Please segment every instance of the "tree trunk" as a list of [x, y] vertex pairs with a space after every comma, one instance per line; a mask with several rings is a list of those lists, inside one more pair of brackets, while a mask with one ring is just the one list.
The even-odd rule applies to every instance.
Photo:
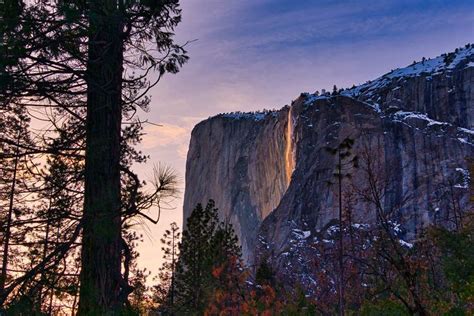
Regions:
[[343, 255], [344, 257], [343, 240], [343, 217], [342, 194], [342, 177], [343, 179], [342, 170], [342, 166], [341, 153], [339, 150], [338, 155], [338, 182], [339, 204], [339, 247], [338, 252], [339, 270], [340, 274], [339, 279], [339, 288], [338, 292], [339, 302], [339, 315], [344, 316], [345, 312], [344, 299], [344, 262]]
[[17, 175], [19, 159], [19, 145], [21, 132], [19, 132], [17, 140], [13, 170], [13, 176], [10, 193], [9, 200], [9, 204], [5, 230], [3, 241], [2, 269], [0, 275], [0, 295], [4, 295], [3, 294], [5, 287], [7, 275], [9, 255], [9, 247], [11, 234], [11, 230], [13, 210], [15, 193], [15, 188], [17, 180]]
[[82, 267], [80, 275], [80, 285], [79, 315], [112, 315], [120, 313], [122, 307], [123, 287], [121, 267], [120, 163], [121, 112], [121, 93], [123, 62], [122, 23], [116, 1], [108, 0], [96, 1], [90, 3], [89, 22], [90, 32], [87, 71], [87, 83], [88, 87], [87, 100], [85, 182], [82, 251]]
[[[42, 261], [45, 261], [47, 256], [49, 244], [50, 232], [51, 216], [50, 218], [51, 212], [51, 202], [52, 198], [50, 193], [49, 202], [49, 206], [47, 212], [47, 219], [45, 235], [43, 249]], [[38, 293], [37, 310], [41, 310], [41, 308], [43, 300], [43, 294], [44, 286], [46, 283], [46, 274], [42, 273], [41, 277], [41, 281], [39, 285]], [[46, 289], [46, 292], [48, 292], [48, 289]]]

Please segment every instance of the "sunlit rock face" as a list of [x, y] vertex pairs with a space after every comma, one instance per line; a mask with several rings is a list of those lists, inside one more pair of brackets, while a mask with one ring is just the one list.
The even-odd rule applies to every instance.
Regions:
[[287, 161], [291, 155], [287, 150], [288, 143], [286, 140], [288, 124], [288, 107], [280, 111], [254, 114], [247, 114], [237, 113], [220, 115], [201, 122], [193, 130], [187, 159], [186, 174], [186, 186], [184, 204], [184, 218], [188, 217], [197, 203], [206, 203], [209, 199], [213, 199], [220, 211], [221, 219], [228, 220], [232, 223], [241, 242], [244, 258], [248, 260], [255, 247], [256, 235], [261, 223], [278, 205], [288, 185], [287, 169], [292, 168], [292, 164]]
[[[353, 154], [361, 158], [368, 154], [375, 164], [374, 168], [383, 186], [382, 198], [385, 209], [397, 209], [396, 219], [402, 226], [404, 240], [409, 241], [431, 223], [452, 226], [450, 196], [455, 195], [460, 208], [471, 207], [468, 200], [470, 179], [466, 158], [474, 156], [474, 49], [469, 47], [449, 56], [431, 59], [394, 71], [366, 84], [346, 90], [336, 96], [303, 94], [288, 107], [270, 113], [220, 115], [202, 122], [194, 128], [187, 160], [184, 217], [190, 216], [194, 204], [214, 198], [223, 218], [228, 218], [234, 225], [243, 247], [244, 257], [249, 264], [257, 264], [262, 260], [268, 260], [282, 276], [293, 278], [304, 285], [308, 260], [312, 260], [309, 244], [338, 216], [338, 187], [327, 182], [334, 182], [334, 171], [338, 160], [325, 149], [337, 147], [347, 136], [355, 140]], [[361, 199], [353, 199], [354, 222], [361, 224], [370, 223], [374, 218], [372, 207]], [[344, 190], [356, 191], [368, 185], [363, 167], [349, 170], [353, 178], [344, 182]]]

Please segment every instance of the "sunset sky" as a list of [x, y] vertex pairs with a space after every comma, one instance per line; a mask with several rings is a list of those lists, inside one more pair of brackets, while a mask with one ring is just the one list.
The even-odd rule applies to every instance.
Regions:
[[[195, 124], [208, 117], [223, 112], [279, 108], [289, 103], [301, 93], [331, 88], [335, 84], [339, 87], [349, 87], [377, 77], [395, 68], [402, 67], [424, 57], [434, 57], [474, 41], [474, 2], [457, 0], [446, 1], [436, 0], [358, 1], [310, 0], [180, 0], [184, 20], [175, 32], [178, 43], [190, 42], [187, 47], [191, 59], [177, 75], [168, 75], [152, 92], [151, 112], [141, 113], [139, 117], [164, 125], [160, 127], [149, 125], [141, 149], [151, 156], [149, 164], [135, 167], [144, 180], [150, 180], [153, 163], [164, 163], [173, 167], [182, 179], [181, 187], [184, 192], [185, 162], [190, 133]], [[146, 267], [155, 274], [161, 262], [159, 239], [171, 221], [175, 221], [182, 226], [182, 195], [174, 202], [175, 210], [164, 211], [159, 225], [148, 225], [148, 229], [143, 229], [145, 242], [139, 246], [141, 267]]]

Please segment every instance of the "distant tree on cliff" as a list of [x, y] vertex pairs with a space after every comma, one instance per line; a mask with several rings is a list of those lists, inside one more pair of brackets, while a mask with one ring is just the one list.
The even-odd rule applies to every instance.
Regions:
[[[339, 315], [344, 315], [344, 302], [345, 304], [344, 295], [345, 280], [344, 265], [344, 247], [343, 236], [345, 227], [344, 226], [343, 185], [344, 179], [351, 177], [350, 169], [358, 167], [358, 157], [352, 153], [352, 148], [354, 144], [354, 140], [350, 138], [345, 138], [337, 147], [333, 148], [327, 147], [326, 151], [336, 158], [336, 166], [333, 175], [336, 180], [336, 184], [338, 189], [338, 209], [339, 237], [338, 236], [339, 252], [338, 256], [339, 266], [338, 290], [339, 302]], [[328, 181], [329, 186], [333, 184], [331, 181]], [[337, 91], [337, 87], [335, 85], [333, 90]]]
[[215, 289], [217, 288], [218, 284], [212, 273], [214, 269], [221, 266], [233, 257], [241, 259], [241, 250], [234, 232], [231, 225], [224, 222], [220, 222], [218, 216], [218, 210], [215, 206], [214, 201], [210, 200], [204, 209], [199, 203], [191, 214], [187, 221], [186, 229], [183, 232], [183, 236], [180, 248], [180, 257], [176, 269], [175, 283], [176, 295], [177, 295], [175, 304], [177, 312], [191, 315], [202, 314], [206, 308]]

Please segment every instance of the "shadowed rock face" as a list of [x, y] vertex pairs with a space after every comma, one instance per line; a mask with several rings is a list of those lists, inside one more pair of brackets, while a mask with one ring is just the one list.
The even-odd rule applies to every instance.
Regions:
[[[452, 225], [447, 219], [452, 211], [449, 196], [456, 195], [460, 208], [469, 207], [468, 194], [469, 176], [466, 158], [474, 156], [474, 48], [461, 49], [445, 62], [446, 58], [440, 57], [400, 69], [360, 86], [344, 91], [339, 96], [321, 96], [302, 94], [292, 105], [275, 112], [251, 114], [236, 113], [216, 116], [198, 124], [193, 131], [187, 160], [184, 217], [188, 217], [196, 203], [214, 198], [223, 218], [228, 218], [235, 227], [243, 247], [244, 258], [251, 264], [266, 259], [283, 275], [304, 276], [307, 252], [302, 251], [310, 240], [338, 215], [338, 191], [336, 185], [327, 185], [332, 180], [337, 161], [325, 148], [337, 146], [344, 138], [349, 137], [355, 140], [353, 152], [360, 157], [369, 156], [383, 187], [383, 204], [386, 209], [397, 209], [396, 217], [403, 227], [406, 240], [412, 240], [423, 228], [432, 223]], [[374, 218], [372, 207], [360, 199], [355, 199], [353, 203], [354, 215], [353, 222], [370, 223]], [[353, 178], [343, 183], [346, 190], [362, 190], [367, 184], [363, 161], [361, 168], [349, 170]]]
[[[334, 173], [337, 161], [325, 148], [335, 148], [346, 136], [355, 139], [353, 152], [362, 159], [368, 153], [384, 192], [383, 202], [385, 209], [396, 209], [396, 221], [402, 224], [406, 240], [411, 240], [426, 226], [434, 222], [452, 225], [445, 221], [452, 209], [448, 198], [451, 187], [460, 198], [461, 207], [467, 206], [468, 200], [467, 179], [464, 173], [467, 168], [466, 158], [474, 155], [474, 139], [471, 134], [464, 135], [471, 144], [458, 139], [461, 132], [457, 127], [445, 125], [430, 125], [427, 120], [416, 118], [398, 120], [397, 115], [386, 115], [375, 111], [368, 105], [345, 96], [323, 99], [307, 104], [305, 96], [293, 103], [293, 112], [298, 119], [295, 127], [294, 136], [296, 144], [296, 166], [290, 184], [279, 205], [264, 221], [260, 227], [256, 262], [268, 258], [280, 273], [287, 273], [287, 277], [294, 277], [295, 270], [300, 270], [302, 276], [306, 275], [304, 262], [310, 260], [300, 250], [323, 230], [325, 226], [338, 216], [338, 190], [336, 185], [328, 185], [328, 181], [335, 182]], [[345, 191], [362, 190], [367, 187], [366, 162], [361, 160], [361, 168], [348, 170], [353, 178], [342, 183]], [[352, 223], [371, 223], [375, 218], [374, 207], [356, 198], [353, 202], [354, 215]]]

